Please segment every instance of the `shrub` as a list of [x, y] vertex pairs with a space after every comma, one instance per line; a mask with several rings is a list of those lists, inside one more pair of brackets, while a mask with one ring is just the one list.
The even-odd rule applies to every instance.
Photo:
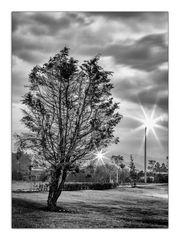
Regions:
[[90, 182], [84, 183], [77, 183], [73, 182], [75, 183], [65, 183], [63, 189], [65, 191], [69, 191], [86, 190], [100, 190], [111, 189], [117, 187], [117, 184], [113, 183], [88, 183]]
[[37, 182], [39, 183], [34, 183], [33, 186], [33, 190], [35, 191], [42, 192], [50, 190], [49, 189], [49, 183], [45, 182]]
[[23, 174], [20, 172], [13, 171], [12, 174], [12, 180], [18, 180], [16, 181], [21, 180], [19, 181], [24, 180], [23, 178]]
[[168, 183], [168, 175], [167, 174], [163, 174], [159, 173], [160, 174], [156, 174], [155, 177], [154, 181], [157, 183]]

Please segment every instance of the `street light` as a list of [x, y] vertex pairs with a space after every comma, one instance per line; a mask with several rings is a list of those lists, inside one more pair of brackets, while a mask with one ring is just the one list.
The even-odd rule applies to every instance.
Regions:
[[149, 130], [153, 130], [152, 131], [156, 137], [156, 134], [154, 128], [154, 127], [158, 126], [157, 123], [159, 120], [159, 118], [153, 119], [153, 115], [152, 113], [150, 118], [147, 117], [147, 116], [144, 110], [144, 117], [145, 117], [143, 121], [142, 121], [144, 125], [145, 129], [144, 142], [144, 182], [147, 183], [147, 173], [146, 169], [147, 163], [147, 137]]
[[144, 145], [144, 179], [145, 183], [147, 183], [147, 179], [146, 166], [146, 161], [147, 163], [146, 158], [146, 146], [147, 148], [146, 144], [147, 146], [146, 137], [147, 128], [145, 125], [145, 132]]
[[135, 120], [141, 123], [142, 124], [138, 127], [134, 129], [134, 132], [138, 131], [143, 129], [145, 131], [144, 134], [145, 134], [144, 137], [144, 182], [147, 183], [147, 173], [146, 169], [147, 163], [147, 137], [150, 130], [153, 134], [156, 140], [157, 140], [160, 144], [159, 139], [156, 133], [155, 128], [159, 128], [163, 130], [166, 130], [166, 128], [158, 124], [159, 122], [163, 120], [163, 115], [159, 115], [161, 116], [155, 118], [154, 115], [155, 115], [155, 111], [156, 105], [154, 105], [154, 107], [152, 110], [151, 114], [148, 116], [145, 110], [141, 104], [140, 105], [141, 109], [143, 113], [143, 117], [139, 118], [140, 117], [130, 116], [130, 117]]

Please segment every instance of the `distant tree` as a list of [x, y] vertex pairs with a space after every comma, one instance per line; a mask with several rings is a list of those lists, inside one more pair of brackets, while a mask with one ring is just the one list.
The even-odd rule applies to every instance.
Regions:
[[158, 162], [157, 161], [154, 167], [154, 171], [157, 173], [159, 173], [161, 169], [160, 168], [160, 163]]
[[[119, 155], [112, 155], [111, 159], [113, 163], [114, 163], [117, 168], [116, 173], [117, 177], [116, 178], [116, 183], [119, 183], [119, 177], [122, 183], [123, 182], [124, 182], [123, 174], [124, 176], [123, 170], [125, 166], [124, 161], [124, 160], [123, 156]], [[122, 170], [120, 174], [119, 173], [119, 169], [120, 169]], [[121, 175], [121, 177], [118, 176]]]
[[117, 183], [118, 179], [117, 180], [118, 177], [117, 172], [118, 170], [116, 166], [112, 164], [108, 164], [104, 165], [106, 166], [106, 171], [108, 172], [109, 178], [109, 182], [111, 182], [112, 181]]
[[[142, 170], [140, 171], [138, 171], [137, 174], [137, 181], [141, 182], [144, 177], [144, 171]], [[143, 179], [143, 181], [144, 181], [144, 180]]]
[[125, 168], [120, 169], [119, 176], [119, 182], [122, 184], [131, 182], [130, 181], [130, 173], [128, 168], [124, 167]]
[[87, 166], [85, 170], [87, 176], [91, 176], [92, 177], [95, 171], [95, 166], [92, 164], [91, 164]]
[[116, 165], [120, 166], [123, 162], [124, 161], [123, 156], [119, 155], [112, 155], [111, 159]]
[[134, 160], [131, 154], [130, 156], [130, 165], [129, 166], [130, 170], [130, 174], [131, 186], [134, 187], [136, 186], [137, 176], [136, 168], [135, 167]]
[[42, 66], [35, 66], [30, 73], [29, 78], [28, 92], [24, 96], [22, 102], [25, 106], [22, 121], [29, 131], [16, 136], [18, 140], [19, 149], [27, 149], [31, 151], [39, 165], [45, 163], [50, 170], [50, 183], [48, 199], [47, 203], [50, 210], [57, 210], [56, 203], [62, 191], [65, 180], [68, 172], [72, 170], [89, 157], [92, 152], [99, 148], [106, 147], [113, 142], [117, 143], [118, 139], [114, 137], [114, 128], [120, 121], [122, 117], [116, 110], [119, 108], [117, 103], [114, 103], [111, 93], [113, 86], [110, 82], [112, 72], [104, 71], [102, 67], [98, 64], [99, 56], [88, 61], [84, 61], [83, 65], [78, 65], [78, 61], [69, 56], [69, 49], [65, 47], [63, 50], [58, 53], [46, 63]]
[[153, 173], [156, 162], [155, 160], [148, 160], [148, 170], [152, 173]]
[[165, 164], [166, 163], [162, 163], [160, 168], [161, 172], [167, 172], [168, 170]]
[[93, 175], [93, 179], [95, 182], [102, 183], [108, 183], [110, 181], [110, 177], [107, 167], [104, 165], [98, 165], [96, 168], [96, 169]]
[[166, 167], [168, 171], [169, 160], [167, 155], [166, 160]]
[[101, 165], [97, 166], [95, 171], [92, 177], [95, 182], [107, 183], [112, 182], [110, 181], [116, 182], [116, 175], [117, 169], [114, 165], [110, 164], [104, 164], [106, 165]]

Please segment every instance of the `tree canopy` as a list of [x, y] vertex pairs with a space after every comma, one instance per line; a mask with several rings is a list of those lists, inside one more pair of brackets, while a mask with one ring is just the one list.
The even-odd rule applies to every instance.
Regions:
[[114, 126], [118, 124], [122, 116], [114, 110], [118, 109], [118, 104], [114, 103], [110, 91], [113, 87], [110, 81], [111, 72], [105, 71], [98, 64], [99, 57], [96, 57], [89, 61], [85, 61], [80, 67], [78, 61], [69, 56], [69, 49], [65, 47], [61, 52], [57, 54], [41, 67], [35, 65], [29, 76], [29, 85], [27, 86], [29, 90], [24, 96], [22, 102], [26, 107], [23, 111], [24, 116], [21, 120], [30, 131], [19, 136], [20, 146], [24, 149], [31, 149], [36, 156], [36, 159], [46, 161], [55, 166], [65, 166], [83, 158], [92, 150], [101, 146], [107, 146], [114, 138], [113, 132]]

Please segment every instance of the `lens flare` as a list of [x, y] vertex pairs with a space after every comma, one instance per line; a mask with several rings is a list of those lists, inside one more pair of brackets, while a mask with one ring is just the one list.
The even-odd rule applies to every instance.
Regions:
[[[161, 122], [165, 121], [167, 117], [166, 115], [157, 115], [156, 113], [156, 109], [157, 105], [155, 103], [151, 111], [150, 110], [148, 111], [143, 107], [141, 103], [139, 103], [140, 108], [141, 112], [141, 115], [137, 116], [134, 116], [130, 115], [126, 117], [130, 118], [141, 124], [139, 126], [131, 130], [128, 135], [129, 137], [131, 134], [135, 134], [139, 132], [139, 131], [143, 131], [145, 128], [145, 127], [147, 128], [146, 135], [147, 135], [151, 132], [156, 140], [160, 148], [163, 149], [163, 147], [157, 133], [156, 129], [159, 129], [164, 131], [168, 131], [167, 127], [161, 125]], [[142, 138], [142, 142], [139, 149], [143, 149], [142, 148], [144, 140]], [[138, 150], [140, 151], [142, 150]]]
[[95, 157], [94, 160], [97, 160], [97, 165], [98, 163], [101, 164], [105, 165], [104, 159], [105, 161], [105, 159], [109, 160], [109, 159], [106, 155], [107, 152], [104, 151], [103, 153], [103, 150], [98, 151], [98, 149], [96, 153], [94, 153]]

